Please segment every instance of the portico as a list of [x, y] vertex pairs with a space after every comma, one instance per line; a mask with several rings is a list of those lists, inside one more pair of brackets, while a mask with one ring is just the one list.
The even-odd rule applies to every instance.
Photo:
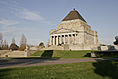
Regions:
[[68, 33], [70, 34], [55, 34], [50, 36], [50, 45], [57, 45], [68, 44], [72, 44], [70, 43], [76, 44], [75, 40], [76, 41], [77, 34], [73, 33]]

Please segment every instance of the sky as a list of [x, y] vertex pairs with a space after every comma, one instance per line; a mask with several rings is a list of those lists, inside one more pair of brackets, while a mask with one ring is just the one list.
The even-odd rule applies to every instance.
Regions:
[[56, 29], [58, 24], [60, 24], [62, 19], [71, 11], [72, 11], [74, 7], [82, 16], [87, 22], [91, 27], [91, 29], [97, 31], [98, 33], [98, 39], [100, 43], [105, 44], [113, 44], [114, 40], [115, 41], [114, 37], [118, 35], [118, 0], [0, 0], [0, 31], [3, 35], [3, 39], [8, 41], [9, 45], [11, 42], [13, 37], [14, 38], [15, 38], [17, 44], [20, 44], [20, 40], [23, 33], [27, 39], [27, 44], [32, 45], [39, 45], [40, 42], [44, 42], [46, 44], [49, 40], [49, 31], [52, 29]]

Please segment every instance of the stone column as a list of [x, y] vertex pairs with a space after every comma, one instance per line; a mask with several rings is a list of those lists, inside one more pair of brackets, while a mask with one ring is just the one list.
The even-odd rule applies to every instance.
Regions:
[[53, 35], [52, 37], [52, 46], [53, 44]]
[[60, 35], [60, 39], [59, 43], [62, 44], [62, 35]]
[[75, 43], [75, 33], [73, 37], [74, 37], [74, 45]]
[[55, 36], [53, 36], [53, 45], [55, 45]]
[[75, 44], [77, 44], [77, 35], [75, 33]]
[[69, 38], [69, 44], [72, 44], [72, 35], [70, 33]]
[[66, 41], [65, 39], [65, 35], [64, 34], [63, 41], [64, 39], [64, 45]]
[[65, 43], [68, 44], [68, 35], [65, 35]]
[[61, 38], [62, 43], [64, 43], [64, 39], [63, 34]]
[[70, 44], [70, 37], [69, 34], [67, 40], [68, 38], [68, 44]]
[[72, 44], [74, 44], [74, 37], [72, 33]]
[[56, 45], [60, 44], [59, 43], [58, 36], [56, 36]]
[[70, 44], [73, 44], [73, 34], [71, 34], [71, 41], [72, 43]]
[[57, 36], [55, 36], [55, 46], [56, 44], [56, 40]]
[[58, 34], [58, 46], [60, 43], [60, 36]]

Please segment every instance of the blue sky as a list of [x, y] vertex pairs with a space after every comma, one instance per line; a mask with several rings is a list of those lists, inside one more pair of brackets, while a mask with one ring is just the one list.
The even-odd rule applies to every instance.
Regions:
[[98, 33], [99, 42], [105, 44], [112, 44], [116, 35], [118, 35], [118, 0], [0, 0], [0, 32], [2, 32], [3, 33], [4, 41], [5, 39], [9, 42], [7, 43], [11, 43], [11, 39], [14, 37], [16, 39], [16, 43], [19, 44], [20, 39], [23, 33], [26, 36], [28, 44], [37, 45], [42, 41], [45, 43], [48, 42], [49, 38], [49, 31], [52, 29], [56, 29], [58, 24], [60, 24], [62, 19], [74, 8], [79, 11], [79, 12], [87, 22], [92, 28], [92, 29], [97, 31]]

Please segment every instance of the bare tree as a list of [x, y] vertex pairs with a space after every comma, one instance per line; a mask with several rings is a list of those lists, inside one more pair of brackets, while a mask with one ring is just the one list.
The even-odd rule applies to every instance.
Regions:
[[24, 51], [26, 48], [26, 44], [27, 40], [24, 34], [23, 34], [21, 38], [20, 45], [19, 51], [20, 49], [20, 51]]
[[15, 43], [15, 38], [12, 38], [12, 43]]
[[0, 33], [0, 50], [2, 47], [3, 38], [2, 33]]
[[20, 44], [22, 45], [22, 44], [26, 45], [27, 40], [24, 34], [23, 34], [21, 38]]
[[5, 39], [2, 45], [2, 49], [4, 50], [8, 50], [8, 44], [6, 40]]
[[0, 40], [4, 39], [3, 38], [2, 33], [0, 33]]
[[4, 39], [3, 45], [8, 45], [7, 41], [5, 40]]

